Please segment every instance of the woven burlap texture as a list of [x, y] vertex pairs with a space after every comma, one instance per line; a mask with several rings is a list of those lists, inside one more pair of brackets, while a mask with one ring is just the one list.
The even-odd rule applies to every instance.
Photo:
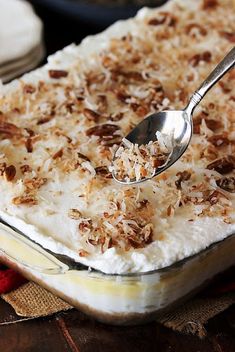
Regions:
[[64, 301], [38, 285], [32, 282], [29, 282], [16, 289], [7, 294], [3, 294], [1, 297], [8, 303], [13, 307], [17, 315], [25, 317], [41, 317], [51, 315], [60, 311], [64, 311], [72, 308], [69, 304]]
[[[196, 298], [180, 306], [158, 319], [158, 322], [169, 328], [182, 333], [193, 334], [202, 337], [206, 335], [206, 331], [204, 325], [211, 318], [225, 310], [230, 306], [235, 303], [235, 293], [225, 294], [219, 297], [201, 298]], [[7, 294], [2, 295], [1, 297], [14, 308], [15, 312], [20, 316], [34, 318], [42, 317], [51, 315], [55, 313], [72, 309], [70, 305], [38, 285], [34, 283], [30, 282]]]

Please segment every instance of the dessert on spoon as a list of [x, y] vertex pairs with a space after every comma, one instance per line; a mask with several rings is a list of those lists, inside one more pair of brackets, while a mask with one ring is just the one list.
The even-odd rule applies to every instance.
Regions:
[[183, 154], [186, 150], [191, 140], [193, 128], [192, 119], [192, 115], [195, 108], [207, 93], [235, 64], [235, 46], [216, 67], [194, 93], [184, 110], [172, 111], [163, 111], [150, 115], [137, 125], [123, 140], [122, 144], [115, 152], [112, 165], [112, 174], [115, 180], [124, 184], [134, 184], [146, 181], [158, 175], [167, 169], [177, 161]]

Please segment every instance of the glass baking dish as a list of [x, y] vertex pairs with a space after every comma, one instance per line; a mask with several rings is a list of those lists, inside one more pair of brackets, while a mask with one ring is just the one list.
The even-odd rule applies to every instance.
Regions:
[[128, 325], [146, 322], [155, 319], [175, 305], [183, 301], [196, 292], [217, 274], [235, 264], [235, 235], [231, 234], [223, 240], [214, 244], [197, 254], [186, 259], [180, 261], [171, 266], [150, 272], [120, 275], [108, 275], [76, 263], [67, 257], [50, 252], [34, 242], [20, 232], [1, 222], [0, 227], [0, 260], [6, 264], [22, 273], [25, 277], [38, 283], [65, 300], [75, 307], [102, 322], [118, 325]]

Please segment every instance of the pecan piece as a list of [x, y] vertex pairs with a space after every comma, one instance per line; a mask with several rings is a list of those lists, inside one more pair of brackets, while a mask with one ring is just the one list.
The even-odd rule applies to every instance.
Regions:
[[218, 159], [208, 165], [207, 164], [207, 169], [212, 170], [214, 170], [223, 175], [231, 172], [235, 169], [235, 157], [231, 155], [226, 156], [228, 157], [224, 157], [220, 159]]
[[19, 128], [15, 125], [14, 124], [2, 121], [0, 121], [0, 133], [2, 133], [13, 136], [17, 136], [21, 135], [21, 132], [20, 128]]
[[112, 177], [112, 173], [109, 171], [107, 166], [100, 166], [95, 168], [96, 174], [103, 177], [107, 179], [111, 179]]
[[123, 118], [124, 114], [125, 113], [120, 112], [120, 113], [113, 114], [110, 116], [110, 120], [113, 121], [119, 121]]
[[85, 155], [79, 152], [77, 152], [77, 154], [78, 158], [82, 159], [82, 160], [90, 162], [90, 159]]
[[168, 12], [159, 12], [157, 17], [150, 19], [148, 22], [149, 25], [156, 26], [160, 25], [165, 24], [168, 26], [173, 27], [175, 26], [177, 22], [177, 18]]
[[202, 122], [203, 118], [204, 119], [208, 128], [214, 132], [218, 130], [223, 127], [223, 125], [221, 121], [213, 119], [209, 119], [208, 116], [210, 114], [206, 113], [208, 112], [202, 111], [197, 117], [193, 119], [193, 133], [196, 134], [200, 134], [200, 126]]
[[216, 182], [217, 186], [224, 190], [228, 192], [235, 193], [235, 177], [225, 177], [218, 179]]
[[189, 63], [194, 67], [199, 66], [197, 65], [201, 62], [205, 62], [209, 63], [211, 60], [212, 55], [211, 54], [209, 51], [205, 51], [205, 52], [198, 54], [196, 54], [189, 59]]
[[213, 9], [217, 7], [218, 5], [218, 1], [216, 0], [203, 0], [202, 8], [205, 10], [209, 9]]
[[90, 255], [90, 253], [82, 249], [81, 250], [80, 249], [78, 253], [80, 257], [86, 257]]
[[87, 137], [88, 136], [92, 136], [93, 135], [105, 140], [109, 139], [114, 137], [116, 131], [117, 132], [121, 128], [117, 125], [111, 124], [103, 124], [101, 125], [97, 125], [88, 129], [86, 132]]
[[33, 94], [36, 90], [37, 89], [33, 86], [29, 84], [25, 84], [23, 88], [23, 92], [27, 94]]
[[221, 30], [220, 35], [229, 41], [229, 42], [234, 43], [235, 43], [235, 32], [222, 31]]
[[48, 116], [43, 118], [42, 118], [37, 121], [37, 125], [41, 125], [46, 123], [50, 121], [53, 117], [54, 116]]
[[5, 175], [7, 181], [9, 181], [9, 182], [13, 180], [16, 174], [16, 169], [14, 165], [9, 165], [11, 166], [7, 166], [5, 169], [4, 175]]
[[226, 133], [221, 134], [215, 135], [214, 135], [208, 138], [208, 141], [214, 145], [214, 146], [219, 147], [229, 145], [230, 142]]
[[34, 197], [36, 196], [26, 194], [26, 195], [21, 196], [13, 198], [12, 201], [13, 204], [16, 205], [36, 205], [38, 203], [36, 198]]
[[208, 200], [211, 205], [215, 205], [219, 200], [220, 196], [221, 198], [221, 193], [217, 191], [213, 191], [206, 199], [207, 202]]
[[68, 71], [62, 70], [50, 70], [48, 71], [50, 78], [57, 79], [63, 78], [68, 76]]
[[63, 149], [61, 149], [57, 151], [52, 157], [53, 160], [57, 160], [55, 159], [60, 158], [63, 156]]
[[33, 143], [31, 138], [27, 138], [25, 142], [25, 146], [27, 150], [28, 153], [32, 153], [33, 151]]
[[186, 25], [185, 29], [185, 33], [188, 34], [188, 33], [193, 35], [193, 30], [196, 29], [199, 31], [200, 35], [204, 36], [207, 35], [207, 30], [203, 27], [200, 25], [196, 23], [188, 23], [190, 24]]
[[176, 187], [177, 189], [181, 189], [181, 183], [184, 181], [186, 181], [190, 179], [191, 177], [191, 173], [188, 171], [186, 170], [182, 172], [179, 172], [175, 175], [179, 177], [178, 178], [175, 182]]
[[91, 121], [98, 122], [100, 117], [100, 114], [90, 109], [86, 108], [83, 111], [84, 116], [89, 120]]
[[22, 165], [20, 168], [21, 172], [24, 174], [28, 172], [32, 172], [32, 169], [29, 165], [25, 164], [26, 165]]

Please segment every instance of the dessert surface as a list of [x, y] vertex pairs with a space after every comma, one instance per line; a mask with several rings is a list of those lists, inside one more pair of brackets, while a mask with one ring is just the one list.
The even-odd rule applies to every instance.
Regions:
[[110, 166], [114, 152], [125, 135], [146, 116], [154, 112], [170, 108], [177, 109], [184, 107], [189, 97], [212, 69], [235, 44], [235, 21], [234, 2], [230, 0], [195, 0], [191, 1], [173, 0], [158, 10], [143, 9], [134, 19], [117, 23], [98, 36], [86, 38], [79, 47], [72, 45], [51, 57], [47, 65], [6, 86], [1, 87], [0, 108], [0, 217], [49, 249], [66, 254], [87, 265], [107, 273], [142, 272], [161, 268], [194, 254], [235, 232], [235, 70], [230, 71], [222, 81], [208, 94], [194, 114], [194, 135], [188, 150], [178, 162], [163, 174], [138, 186], [125, 186], [117, 184], [111, 177]]

